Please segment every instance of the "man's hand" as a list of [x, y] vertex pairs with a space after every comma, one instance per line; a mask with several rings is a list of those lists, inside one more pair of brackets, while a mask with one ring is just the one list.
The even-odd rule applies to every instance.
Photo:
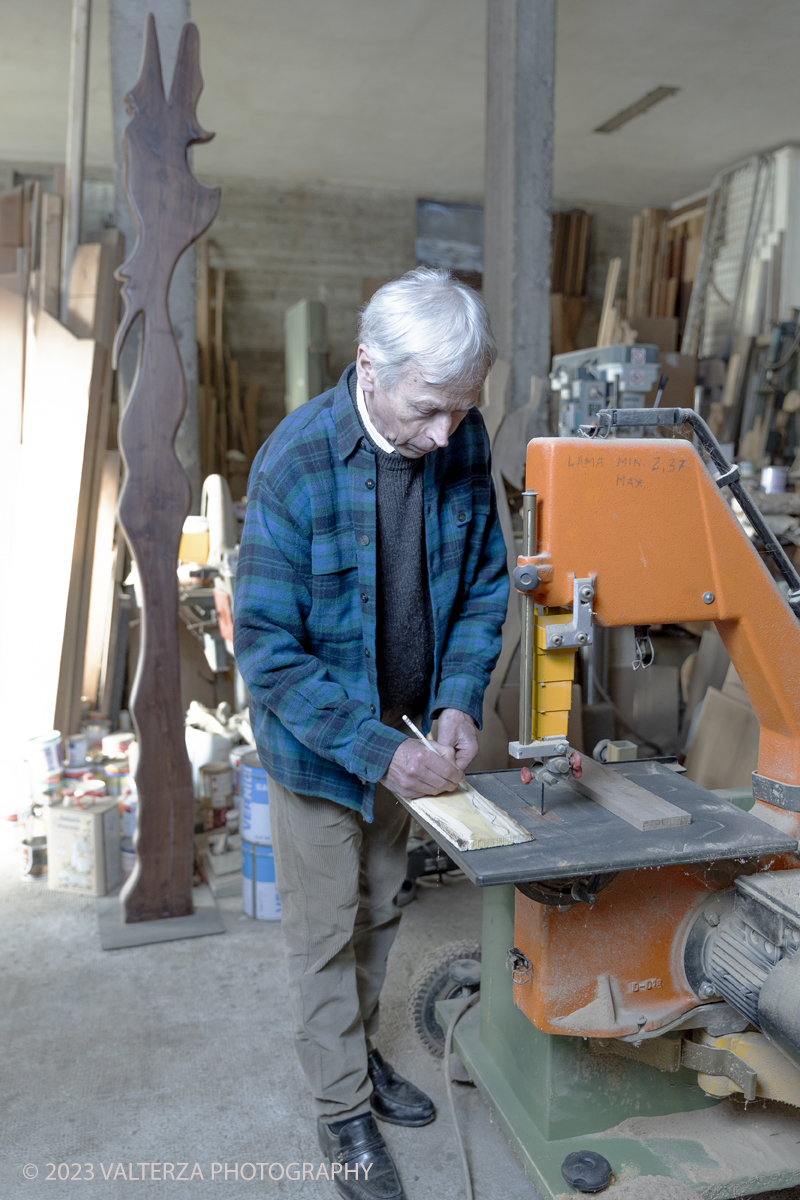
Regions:
[[438, 745], [452, 747], [455, 753], [455, 765], [464, 772], [479, 751], [475, 722], [470, 716], [456, 709], [446, 707], [440, 714], [438, 720]]
[[453, 763], [454, 753], [451, 747], [434, 742], [429, 743], [439, 751], [440, 757], [416, 739], [409, 738], [398, 747], [381, 782], [385, 787], [407, 799], [414, 799], [424, 796], [452, 792], [464, 779], [463, 772]]

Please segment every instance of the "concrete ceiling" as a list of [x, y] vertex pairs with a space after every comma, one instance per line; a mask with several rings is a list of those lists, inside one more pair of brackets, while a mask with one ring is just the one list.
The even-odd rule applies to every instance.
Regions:
[[[246, 176], [284, 183], [319, 181], [364, 185], [453, 198], [479, 197], [483, 188], [485, 0], [201, 0], [192, 0], [192, 14], [200, 29], [205, 90], [198, 109], [202, 123], [218, 135], [209, 146], [198, 148], [195, 164], [204, 177]], [[800, 139], [800, 77], [795, 52], [800, 40], [800, 4], [788, 0], [622, 0], [559, 0], [556, 84], [555, 193], [560, 199], [629, 204], [665, 204], [706, 186], [720, 167], [758, 149]], [[62, 161], [68, 74], [70, 0], [0, 0], [0, 160], [40, 162]], [[112, 160], [107, 0], [94, 0], [87, 159], [90, 167], [109, 168]], [[681, 92], [611, 135], [593, 134], [591, 129], [660, 84], [679, 86]]]

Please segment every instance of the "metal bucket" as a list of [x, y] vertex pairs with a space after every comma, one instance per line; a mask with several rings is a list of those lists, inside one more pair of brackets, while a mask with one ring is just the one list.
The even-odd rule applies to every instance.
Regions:
[[242, 809], [241, 832], [244, 840], [259, 845], [272, 845], [270, 822], [267, 774], [254, 750], [242, 756], [240, 772], [242, 799]]
[[275, 865], [272, 845], [256, 845], [242, 840], [243, 866], [243, 911], [249, 917], [261, 920], [280, 920], [281, 906], [275, 880]]

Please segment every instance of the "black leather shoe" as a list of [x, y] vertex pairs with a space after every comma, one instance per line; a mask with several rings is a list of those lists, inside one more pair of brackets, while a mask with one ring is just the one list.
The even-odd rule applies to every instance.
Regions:
[[406, 1200], [395, 1166], [373, 1116], [365, 1114], [348, 1120], [334, 1133], [330, 1126], [318, 1119], [318, 1136], [321, 1149], [333, 1168], [339, 1163], [342, 1169], [333, 1176], [338, 1190], [348, 1200]]
[[368, 1069], [373, 1088], [370, 1100], [371, 1108], [378, 1118], [388, 1123], [412, 1127], [424, 1126], [433, 1121], [436, 1114], [434, 1104], [428, 1096], [414, 1085], [397, 1074], [391, 1066], [384, 1061], [379, 1051], [372, 1049], [368, 1056]]

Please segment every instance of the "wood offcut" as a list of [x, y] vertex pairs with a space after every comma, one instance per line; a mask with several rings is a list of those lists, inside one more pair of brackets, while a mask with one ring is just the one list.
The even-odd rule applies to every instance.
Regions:
[[644, 831], [677, 827], [691, 824], [692, 818], [688, 812], [653, 794], [618, 772], [602, 765], [585, 756], [582, 761], [582, 774], [580, 779], [568, 778], [571, 786], [635, 828]]

